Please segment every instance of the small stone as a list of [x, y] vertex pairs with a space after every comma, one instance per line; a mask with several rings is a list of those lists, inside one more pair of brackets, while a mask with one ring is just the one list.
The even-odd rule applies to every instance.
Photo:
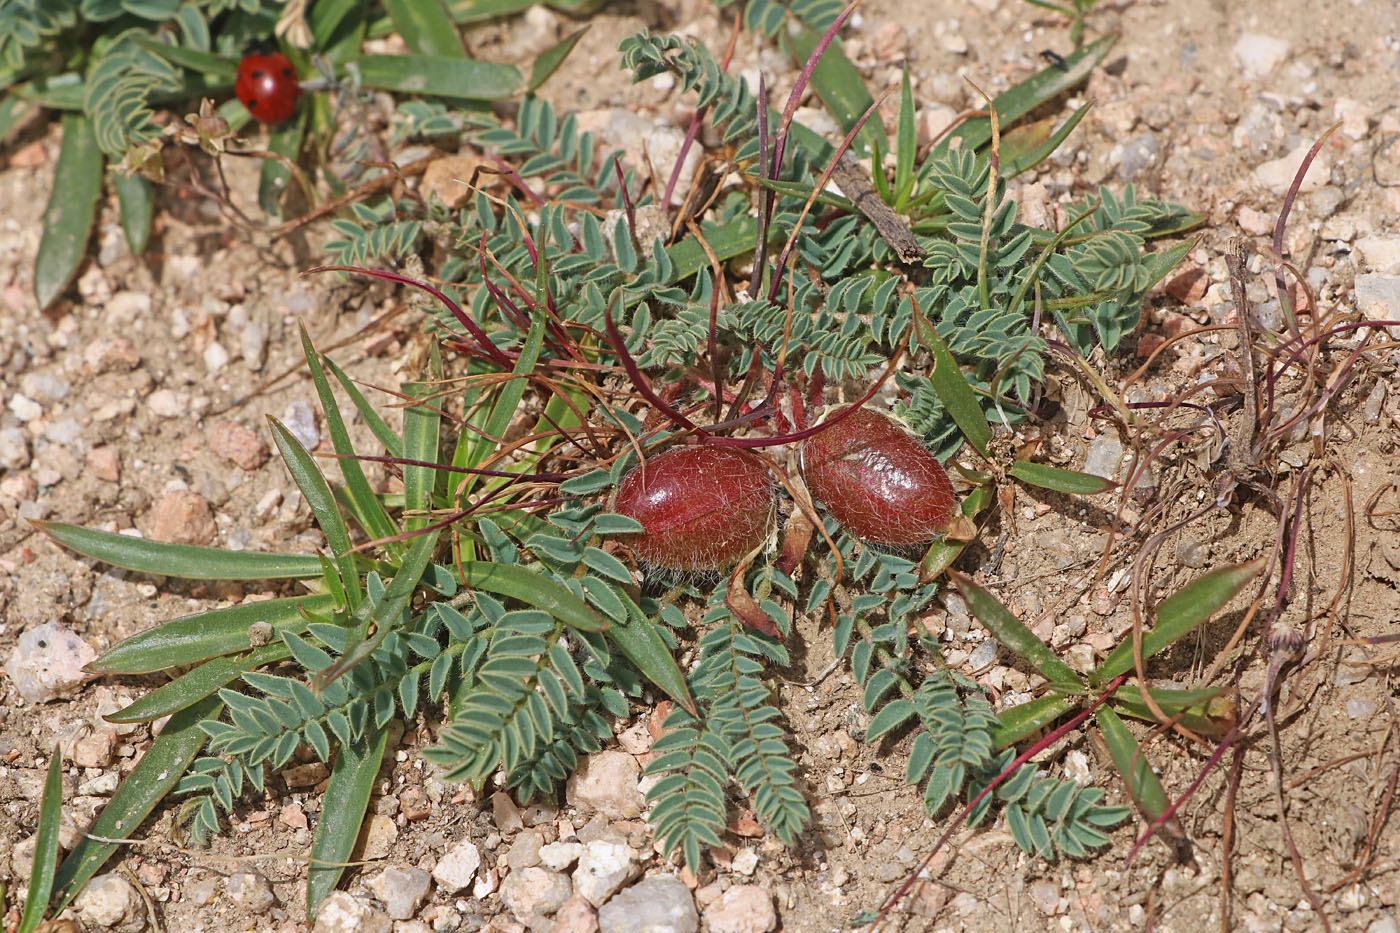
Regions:
[[17, 427], [0, 428], [0, 470], [21, 470], [31, 462], [31, 453], [27, 437], [24, 431]]
[[1118, 150], [1119, 176], [1125, 182], [1131, 181], [1144, 170], [1155, 164], [1160, 154], [1160, 144], [1152, 131], [1144, 131], [1125, 141]]
[[223, 419], [212, 424], [206, 431], [206, 439], [212, 451], [221, 458], [247, 471], [257, 470], [269, 457], [269, 448], [259, 433], [237, 420]]
[[196, 907], [206, 907], [213, 903], [218, 893], [218, 878], [214, 875], [190, 882], [184, 886], [181, 901]]
[[[500, 177], [486, 171], [492, 168], [483, 158], [469, 154], [444, 155], [430, 163], [424, 173], [419, 191], [426, 201], [438, 197], [450, 210], [459, 210], [475, 197], [475, 191], [470, 187], [475, 174], [477, 185], [482, 188], [488, 187]], [[483, 170], [481, 174], [476, 173], [478, 166]]]
[[359, 858], [367, 860], [375, 860], [384, 858], [389, 854], [398, 835], [398, 829], [392, 817], [377, 812], [366, 821], [358, 840], [358, 845], [360, 852]]
[[1097, 436], [1090, 442], [1086, 455], [1083, 472], [1108, 479], [1112, 479], [1116, 476], [1122, 461], [1123, 451], [1122, 444], [1116, 434], [1106, 433]]
[[87, 460], [92, 473], [96, 478], [113, 483], [119, 482], [121, 470], [121, 458], [120, 451], [113, 445], [104, 445], [92, 449], [88, 455]]
[[506, 862], [512, 870], [516, 871], [541, 864], [541, 848], [543, 844], [543, 836], [539, 832], [529, 831], [520, 834], [506, 855]]
[[1365, 236], [1357, 239], [1355, 246], [1361, 256], [1363, 266], [1372, 272], [1394, 275], [1400, 272], [1400, 235], [1389, 234]]
[[1361, 101], [1344, 97], [1339, 97], [1334, 100], [1334, 115], [1342, 124], [1341, 132], [1355, 141], [1366, 138], [1369, 131], [1369, 124], [1372, 112], [1371, 107]]
[[71, 694], [92, 676], [82, 669], [97, 657], [97, 652], [73, 632], [57, 622], [49, 622], [20, 633], [15, 649], [4, 668], [21, 697], [28, 702], [41, 703]]
[[250, 320], [239, 330], [239, 345], [246, 368], [250, 371], [255, 372], [261, 371], [265, 363], [268, 332], [266, 325], [259, 321]]
[[86, 768], [104, 768], [112, 764], [117, 741], [116, 731], [110, 727], [95, 730], [74, 743], [72, 759], [75, 765]]
[[1047, 916], [1053, 916], [1058, 912], [1060, 899], [1058, 884], [1048, 881], [1038, 881], [1031, 884], [1029, 892], [1030, 898], [1040, 912]]
[[532, 867], [513, 873], [501, 884], [500, 893], [502, 902], [514, 917], [522, 921], [535, 916], [547, 916], [558, 910], [571, 896], [571, 887], [567, 876], [538, 867]]
[[306, 788], [314, 787], [329, 777], [329, 771], [321, 761], [313, 761], [305, 764], [288, 767], [281, 772], [282, 779], [289, 789]]
[[94, 877], [78, 896], [75, 902], [80, 919], [88, 926], [106, 930], [116, 930], [122, 933], [135, 933], [145, 928], [146, 920], [143, 905], [137, 890], [125, 877], [113, 872]]
[[431, 880], [428, 873], [418, 868], [407, 866], [389, 866], [373, 877], [366, 885], [372, 894], [383, 904], [390, 918], [396, 920], [407, 920], [414, 916], [427, 896], [430, 888]]
[[243, 871], [234, 873], [226, 879], [226, 888], [230, 899], [236, 904], [255, 914], [265, 913], [277, 902], [267, 878], [257, 872]]
[[153, 414], [162, 418], [174, 418], [185, 414], [188, 408], [189, 400], [187, 393], [178, 393], [169, 389], [160, 389], [151, 393], [147, 400], [147, 404]]
[[313, 450], [320, 444], [320, 435], [317, 427], [315, 409], [306, 401], [295, 401], [288, 404], [284, 410], [282, 421], [286, 427], [307, 450]]
[[356, 897], [344, 891], [335, 891], [323, 901], [316, 915], [312, 933], [391, 933], [391, 919], [384, 913], [374, 908], [365, 899]]
[[538, 852], [540, 863], [550, 870], [559, 871], [565, 870], [574, 864], [583, 853], [584, 844], [576, 842], [557, 842], [542, 846]]
[[1377, 708], [1375, 703], [1366, 699], [1353, 698], [1346, 701], [1346, 708], [1347, 714], [1350, 719], [1363, 719], [1368, 718], [1376, 712]]
[[1255, 79], [1265, 77], [1287, 58], [1290, 48], [1288, 41], [1275, 37], [1252, 33], [1244, 33], [1231, 49], [1247, 77]]
[[601, 933], [696, 933], [699, 927], [699, 918], [690, 890], [675, 876], [654, 875], [625, 890], [612, 899], [599, 910], [598, 920]]
[[646, 803], [638, 787], [640, 768], [635, 758], [624, 752], [609, 750], [588, 756], [569, 779], [566, 786], [567, 800], [575, 806], [590, 808], [612, 819], [631, 819], [640, 815]]
[[637, 851], [624, 843], [600, 839], [587, 843], [579, 858], [573, 877], [575, 891], [596, 906], [601, 906], [617, 891], [641, 872]]
[[710, 933], [766, 933], [776, 928], [777, 918], [771, 893], [765, 888], [757, 885], [736, 885], [731, 887], [715, 902], [706, 908], [704, 916]]
[[479, 900], [487, 898], [498, 890], [500, 878], [498, 869], [493, 867], [478, 876], [472, 887], [472, 896]]
[[52, 372], [43, 370], [26, 373], [20, 379], [20, 390], [30, 396], [51, 401], [62, 401], [71, 391], [71, 385]]
[[[1256, 180], [1274, 195], [1285, 196], [1311, 146], [1305, 143], [1280, 158], [1263, 162], [1255, 170]], [[1314, 159], [1300, 185], [1299, 191], [1306, 195], [1318, 191], [1329, 182], [1332, 171], [1330, 154], [1324, 147]]]
[[300, 804], [290, 803], [281, 808], [278, 819], [281, 824], [292, 829], [308, 829], [308, 821], [304, 810]]
[[642, 755], [650, 750], [653, 740], [644, 721], [638, 721], [617, 736], [619, 746], [627, 753], [633, 755]]
[[463, 840], [450, 849], [432, 870], [432, 877], [438, 885], [448, 893], [454, 894], [470, 885], [481, 863], [480, 851], [471, 841]]
[[32, 169], [40, 167], [47, 163], [48, 157], [44, 140], [38, 139], [14, 151], [8, 161], [8, 165], [13, 168]]
[[573, 896], [557, 912], [554, 919], [554, 933], [597, 933], [599, 926], [597, 912], [587, 900], [579, 896]]
[[1366, 933], [1397, 933], [1400, 929], [1395, 918], [1389, 915], [1384, 915], [1370, 923], [1366, 930]]
[[230, 357], [228, 350], [218, 341], [211, 341], [205, 348], [202, 355], [206, 368], [210, 373], [216, 373], [220, 371], [228, 364]]
[[1247, 233], [1256, 236], [1262, 236], [1272, 231], [1273, 222], [1264, 214], [1248, 206], [1242, 206], [1237, 213], [1237, 220], [1242, 230]]
[[887, 64], [899, 61], [907, 55], [908, 39], [907, 31], [903, 25], [891, 22], [881, 25], [875, 32], [873, 39], [873, 48], [877, 61], [883, 64]]
[[154, 540], [170, 543], [194, 545], [206, 545], [214, 540], [217, 530], [209, 505], [203, 497], [191, 490], [172, 490], [160, 499], [152, 509], [149, 536]]
[[941, 138], [945, 131], [954, 124], [958, 117], [958, 111], [947, 104], [935, 102], [925, 105], [919, 115], [918, 130], [918, 142], [922, 146]]
[[85, 366], [96, 376], [110, 371], [125, 372], [136, 368], [140, 363], [140, 356], [131, 340], [125, 337], [115, 336], [96, 339], [84, 349], [83, 358]]
[[503, 792], [497, 792], [491, 796], [493, 819], [498, 830], [503, 834], [517, 832], [524, 828], [524, 824], [519, 809], [507, 793]]
[[11, 396], [8, 406], [21, 423], [27, 423], [41, 417], [43, 413], [43, 407], [37, 402], [22, 393], [16, 393]]

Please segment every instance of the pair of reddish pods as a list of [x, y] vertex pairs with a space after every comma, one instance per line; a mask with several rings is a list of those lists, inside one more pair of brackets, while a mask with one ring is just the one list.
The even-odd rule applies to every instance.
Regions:
[[[626, 537], [634, 554], [645, 563], [680, 571], [717, 571], [733, 566], [760, 549], [773, 533], [777, 513], [776, 490], [765, 461], [743, 449], [709, 444], [674, 447], [631, 470], [620, 484], [613, 505], [614, 511], [638, 520], [644, 530]], [[939, 461], [891, 416], [864, 407], [838, 413], [799, 443], [801, 477], [809, 491], [851, 535], [874, 545], [904, 547], [926, 543], [949, 531], [959, 514], [953, 486]]]

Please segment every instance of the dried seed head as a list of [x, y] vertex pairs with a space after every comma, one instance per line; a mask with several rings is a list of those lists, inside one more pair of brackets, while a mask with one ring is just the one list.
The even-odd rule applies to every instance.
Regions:
[[1304, 645], [1304, 639], [1301, 633], [1289, 626], [1281, 624], [1275, 624], [1265, 636], [1265, 651], [1271, 657], [1279, 655], [1291, 658], [1301, 655]]

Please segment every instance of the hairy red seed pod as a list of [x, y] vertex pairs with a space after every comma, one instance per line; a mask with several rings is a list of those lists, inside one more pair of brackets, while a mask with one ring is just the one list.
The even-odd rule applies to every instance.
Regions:
[[638, 520], [645, 531], [624, 537], [638, 558], [650, 564], [681, 571], [718, 571], [732, 566], [763, 543], [772, 532], [776, 518], [775, 494], [768, 469], [758, 457], [739, 449], [712, 446], [683, 446], [668, 450], [630, 471], [619, 486], [612, 508], [616, 512]]
[[891, 546], [922, 544], [947, 531], [957, 512], [957, 501], [951, 482], [938, 460], [914, 437], [889, 416], [864, 407], [805, 440], [801, 448], [802, 475], [809, 490], [850, 534], [870, 543]]

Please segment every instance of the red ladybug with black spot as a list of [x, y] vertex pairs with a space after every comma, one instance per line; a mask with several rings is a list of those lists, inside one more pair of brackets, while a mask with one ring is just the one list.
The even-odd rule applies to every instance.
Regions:
[[265, 124], [274, 125], [285, 122], [294, 115], [301, 92], [300, 83], [291, 59], [268, 44], [253, 44], [247, 48], [239, 66], [235, 86], [235, 94], [254, 118]]

